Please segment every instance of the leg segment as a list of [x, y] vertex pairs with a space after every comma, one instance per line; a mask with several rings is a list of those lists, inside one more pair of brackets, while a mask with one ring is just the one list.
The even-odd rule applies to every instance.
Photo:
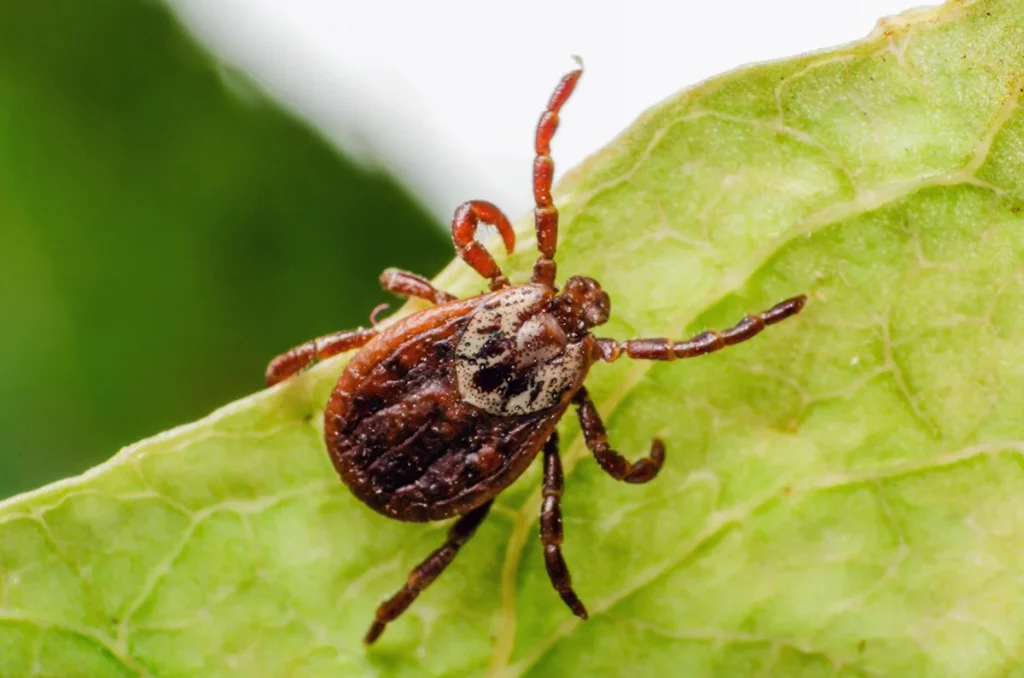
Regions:
[[544, 448], [544, 466], [543, 499], [540, 517], [541, 533], [546, 568], [553, 586], [567, 605], [575, 615], [586, 620], [588, 616], [585, 607], [572, 588], [571, 577], [560, 549], [564, 539], [560, 502], [564, 487], [562, 467], [558, 450], [557, 432], [551, 435]]
[[395, 268], [388, 268], [381, 274], [380, 279], [383, 288], [388, 291], [400, 296], [421, 298], [436, 304], [441, 304], [456, 300], [455, 296], [441, 290], [436, 289], [428, 280], [416, 274]]
[[267, 367], [265, 378], [267, 387], [272, 386], [293, 375], [314, 362], [364, 345], [377, 335], [377, 330], [360, 328], [336, 333], [318, 338], [296, 347], [274, 358]]
[[636, 339], [620, 342], [610, 339], [598, 339], [596, 343], [597, 357], [606, 362], [617, 360], [624, 352], [629, 358], [638, 359], [670, 361], [698, 356], [717, 351], [729, 346], [749, 340], [764, 330], [767, 326], [775, 324], [800, 312], [806, 302], [806, 295], [800, 295], [781, 302], [765, 312], [745, 317], [733, 327], [723, 331], [705, 331], [685, 341], [675, 342], [665, 338], [647, 339]]
[[490, 280], [490, 286], [493, 291], [509, 285], [508, 280], [503, 274], [491, 255], [475, 238], [477, 226], [480, 222], [496, 226], [510, 255], [514, 249], [515, 235], [508, 219], [497, 206], [485, 201], [477, 200], [464, 203], [455, 210], [452, 226], [452, 235], [457, 254], [461, 258], [482, 276]]
[[535, 204], [535, 222], [538, 248], [540, 255], [535, 265], [532, 281], [540, 284], [553, 285], [555, 280], [556, 268], [554, 260], [557, 244], [558, 226], [558, 210], [553, 204], [551, 193], [554, 169], [554, 164], [550, 154], [550, 142], [559, 124], [559, 112], [572, 93], [582, 73], [582, 62], [581, 67], [564, 76], [553, 93], [546, 109], [542, 114], [538, 123], [535, 138], [535, 154], [533, 184]]
[[459, 550], [472, 536], [490, 510], [493, 501], [488, 501], [457, 520], [449, 530], [446, 542], [429, 556], [409, 574], [407, 583], [394, 595], [381, 604], [377, 609], [375, 619], [364, 638], [364, 643], [368, 645], [374, 643], [381, 635], [389, 622], [393, 621], [405, 611], [422, 591], [428, 587], [444, 570], [453, 561]]
[[663, 464], [665, 457], [664, 445], [660, 439], [654, 438], [649, 456], [632, 463], [608, 446], [606, 430], [598, 412], [585, 388], [580, 388], [574, 397], [582, 430], [586, 444], [603, 470], [616, 479], [630, 483], [639, 484], [649, 482], [655, 478]]

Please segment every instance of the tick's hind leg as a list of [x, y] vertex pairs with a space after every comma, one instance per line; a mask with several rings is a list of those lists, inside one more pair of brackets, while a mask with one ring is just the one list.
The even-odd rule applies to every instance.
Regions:
[[268, 365], [265, 376], [266, 386], [273, 386], [315, 362], [364, 345], [377, 335], [377, 330], [360, 328], [336, 333], [317, 338], [294, 348], [274, 358]]
[[549, 285], [554, 285], [556, 274], [554, 259], [557, 245], [558, 231], [558, 212], [553, 203], [551, 193], [554, 171], [554, 162], [550, 155], [550, 142], [558, 127], [560, 110], [572, 93], [582, 72], [582, 67], [564, 76], [553, 93], [546, 109], [542, 114], [537, 126], [535, 138], [535, 156], [533, 176], [533, 188], [535, 204], [535, 224], [538, 249], [541, 255], [536, 262], [532, 278], [533, 282]]
[[380, 281], [384, 289], [400, 296], [421, 298], [436, 304], [441, 304], [456, 300], [455, 296], [434, 287], [427, 279], [410, 272], [395, 268], [388, 268], [380, 275]]
[[387, 624], [393, 621], [405, 611], [422, 591], [434, 581], [454, 559], [460, 549], [473, 535], [490, 510], [493, 501], [488, 501], [457, 520], [449, 530], [446, 542], [429, 556], [409, 574], [407, 583], [394, 595], [380, 605], [377, 609], [375, 619], [364, 638], [364, 643], [368, 645], [374, 643], [384, 631]]
[[491, 290], [497, 290], [507, 286], [509, 282], [491, 255], [475, 238], [477, 228], [480, 223], [490, 224], [496, 227], [509, 254], [514, 250], [515, 235], [508, 219], [497, 206], [483, 200], [475, 200], [464, 203], [457, 208], [453, 217], [452, 235], [457, 254], [483, 277], [489, 279]]
[[586, 444], [603, 470], [616, 479], [636, 484], [649, 482], [655, 478], [663, 464], [665, 457], [665, 452], [663, 442], [656, 438], [652, 441], [652, 446], [649, 456], [632, 463], [611, 448], [608, 443], [606, 430], [598, 412], [585, 388], [581, 387], [574, 397], [582, 430]]
[[561, 546], [564, 540], [561, 510], [561, 498], [564, 488], [562, 465], [559, 457], [557, 431], [551, 435], [544, 448], [544, 465], [543, 500], [540, 517], [541, 533], [546, 568], [552, 585], [575, 615], [586, 620], [588, 616], [585, 607], [572, 588], [571, 577], [561, 551]]
[[806, 303], [806, 295], [800, 295], [781, 302], [765, 312], [746, 316], [733, 327], [723, 331], [705, 331], [683, 342], [674, 342], [666, 338], [644, 339], [635, 339], [619, 342], [612, 339], [596, 339], [597, 357], [606, 362], [612, 362], [624, 354], [633, 359], [639, 359], [669, 361], [694, 357], [717, 351], [753, 338], [767, 327], [799, 313]]

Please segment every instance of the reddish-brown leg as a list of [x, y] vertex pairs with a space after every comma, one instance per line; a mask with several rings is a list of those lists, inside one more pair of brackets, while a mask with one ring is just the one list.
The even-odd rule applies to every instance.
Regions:
[[452, 235], [457, 254], [461, 258], [482, 276], [490, 280], [491, 290], [501, 289], [509, 284], [508, 279], [503, 274], [493, 258], [481, 244], [475, 240], [475, 233], [480, 222], [497, 227], [509, 255], [514, 250], [515, 235], [508, 219], [497, 206], [485, 201], [475, 200], [466, 202], [456, 209], [452, 225]]
[[564, 76], [553, 93], [545, 110], [542, 114], [537, 126], [535, 138], [535, 158], [533, 176], [533, 187], [535, 203], [535, 223], [537, 238], [537, 244], [540, 255], [535, 264], [532, 282], [554, 286], [556, 274], [555, 256], [558, 234], [558, 212], [552, 201], [551, 191], [554, 171], [554, 162], [550, 155], [550, 143], [559, 123], [559, 112], [572, 93], [582, 73], [582, 67]]
[[635, 339], [621, 342], [611, 339], [596, 339], [596, 357], [606, 362], [612, 362], [624, 354], [633, 359], [640, 359], [670, 361], [704, 355], [751, 339], [766, 328], [798, 313], [806, 304], [806, 295], [800, 295], [781, 302], [765, 312], [745, 317], [733, 327], [723, 331], [705, 331], [683, 342], [673, 342], [667, 338]]
[[384, 289], [400, 296], [421, 298], [436, 304], [441, 304], [456, 300], [455, 296], [436, 288], [426, 279], [416, 274], [396, 268], [388, 268], [380, 275], [380, 281]]
[[540, 532], [547, 572], [554, 588], [574, 614], [583, 619], [587, 619], [588, 615], [585, 607], [572, 588], [571, 577], [561, 551], [561, 546], [564, 540], [561, 510], [561, 499], [564, 489], [563, 473], [558, 448], [557, 432], [551, 435], [544, 448], [544, 465], [543, 500], [540, 516]]
[[581, 387], [574, 397], [582, 430], [586, 444], [603, 470], [616, 479], [635, 484], [645, 483], [655, 479], [665, 459], [664, 445], [660, 439], [654, 438], [649, 456], [636, 462], [631, 462], [609, 447], [606, 430], [598, 412], [585, 388]]
[[376, 329], [358, 329], [340, 332], [313, 339], [278, 356], [271, 361], [267, 368], [265, 377], [267, 386], [272, 386], [300, 371], [314, 362], [364, 345], [377, 335]]
[[375, 619], [364, 638], [364, 643], [368, 645], [374, 643], [384, 631], [387, 624], [393, 621], [405, 611], [422, 591], [432, 583], [454, 559], [460, 549], [473, 535], [490, 510], [493, 501], [489, 501], [458, 519], [449, 530], [446, 542], [429, 556], [410, 573], [408, 580], [401, 590], [378, 607]]

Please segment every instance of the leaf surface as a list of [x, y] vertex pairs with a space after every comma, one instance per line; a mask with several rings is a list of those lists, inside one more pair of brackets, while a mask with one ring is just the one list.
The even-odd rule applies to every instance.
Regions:
[[[400, 586], [408, 570], [442, 541], [446, 526], [390, 522], [361, 506], [337, 480], [322, 447], [320, 413], [345, 359], [327, 361], [300, 377], [125, 450], [93, 472], [0, 504], [0, 676], [676, 675], [689, 676], [1024, 676], [1019, 660], [1024, 639], [1024, 416], [1024, 279], [1020, 263], [1024, 249], [1024, 110], [1024, 1], [978, 0], [888, 19], [868, 39], [848, 47], [730, 73], [661, 103], [562, 182], [560, 271], [597, 277], [614, 299], [607, 336], [674, 336], [721, 327], [803, 290], [812, 297], [804, 313], [748, 343], [713, 356], [670, 364], [620, 363], [596, 366], [587, 382], [617, 448], [635, 459], [657, 433], [666, 439], [669, 459], [659, 479], [643, 487], [615, 483], [589, 458], [571, 416], [561, 426], [566, 479], [566, 557], [593, 618], [584, 624], [571, 617], [548, 585], [538, 541], [539, 469], [534, 467], [509, 491], [455, 563], [367, 653], [359, 642], [377, 603]], [[533, 260], [531, 224], [522, 220], [518, 253], [503, 263], [514, 279], [524, 279]], [[460, 295], [479, 291], [482, 283], [457, 261], [437, 280]], [[585, 113], [568, 106], [563, 124]]]

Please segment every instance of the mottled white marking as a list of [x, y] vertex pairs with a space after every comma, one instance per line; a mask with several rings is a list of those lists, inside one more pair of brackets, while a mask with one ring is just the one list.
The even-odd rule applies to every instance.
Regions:
[[518, 350], [517, 363], [521, 366], [527, 366], [548, 361], [556, 357], [564, 349], [568, 342], [563, 331], [552, 315], [541, 313], [526, 321], [519, 329], [516, 335], [516, 342]]
[[[554, 406], [566, 390], [576, 384], [580, 375], [586, 368], [586, 354], [582, 343], [568, 344], [565, 335], [551, 316], [540, 312], [547, 300], [543, 287], [522, 286], [500, 295], [488, 305], [476, 312], [468, 324], [456, 350], [456, 372], [459, 391], [465, 401], [493, 414], [527, 414]], [[495, 381], [490, 388], [480, 388], [480, 377], [498, 369], [505, 378]], [[518, 380], [521, 391], [510, 394], [510, 383]]]

